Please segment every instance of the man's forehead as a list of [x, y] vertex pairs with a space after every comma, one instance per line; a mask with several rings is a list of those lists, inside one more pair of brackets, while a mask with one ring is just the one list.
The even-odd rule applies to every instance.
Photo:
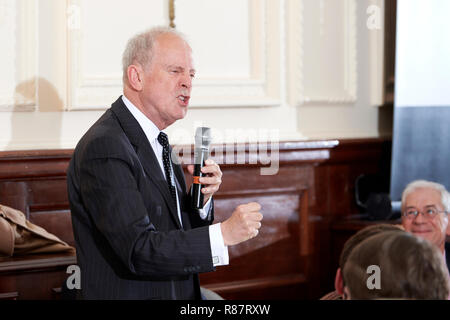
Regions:
[[168, 33], [166, 34], [162, 34], [158, 36], [155, 40], [154, 45], [154, 50], [157, 51], [159, 50], [164, 51], [174, 51], [179, 50], [190, 54], [192, 50], [188, 43], [185, 40], [178, 36], [173, 34]]
[[188, 44], [181, 38], [177, 38], [176, 40], [172, 41], [168, 41], [156, 42], [153, 51], [153, 60], [157, 61], [167, 66], [178, 66], [190, 69], [194, 69], [193, 64], [192, 51]]
[[424, 208], [430, 206], [442, 206], [441, 199], [441, 194], [439, 191], [432, 188], [417, 188], [407, 195], [405, 202], [405, 207], [417, 207]]

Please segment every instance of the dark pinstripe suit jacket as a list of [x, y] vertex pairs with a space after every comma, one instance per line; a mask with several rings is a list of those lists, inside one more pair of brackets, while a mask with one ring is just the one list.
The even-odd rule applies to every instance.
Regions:
[[119, 98], [87, 132], [82, 138], [76, 147], [67, 172], [68, 189], [78, 263], [81, 270], [81, 297], [87, 299], [200, 299], [200, 293], [197, 273], [213, 271], [208, 227], [212, 220], [202, 221], [196, 213], [189, 212], [189, 198], [186, 192], [184, 176], [181, 166], [173, 165], [180, 201], [182, 220], [184, 229], [180, 226], [176, 208], [157, 160], [152, 148], [139, 124]]

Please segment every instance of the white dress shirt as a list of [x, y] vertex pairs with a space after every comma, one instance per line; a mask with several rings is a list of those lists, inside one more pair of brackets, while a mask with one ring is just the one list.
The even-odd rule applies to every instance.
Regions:
[[[163, 175], [165, 176], [162, 154], [163, 148], [157, 139], [160, 131], [156, 125], [148, 118], [122, 94], [122, 99], [125, 105], [139, 123], [151, 145], [160, 165]], [[213, 259], [213, 266], [229, 265], [228, 247], [224, 245], [223, 237], [221, 232], [220, 223], [209, 225], [209, 231], [211, 251]], [[200, 216], [202, 219], [206, 219], [211, 205], [211, 200], [208, 200], [205, 206], [204, 210], [200, 211]], [[177, 188], [175, 188], [177, 200], [177, 211], [180, 222], [182, 226], [181, 211], [179, 205]], [[172, 175], [171, 173], [172, 186], [175, 185], [173, 170], [171, 166]]]

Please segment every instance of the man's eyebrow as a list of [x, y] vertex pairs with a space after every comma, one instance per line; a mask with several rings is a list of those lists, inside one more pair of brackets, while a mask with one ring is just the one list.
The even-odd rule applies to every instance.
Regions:
[[184, 70], [184, 68], [180, 66], [174, 65], [166, 65], [166, 68], [169, 69], [173, 69]]
[[[435, 208], [438, 206], [435, 204], [428, 204], [430, 205], [426, 205], [422, 208], [434, 207]], [[408, 206], [404, 208], [407, 209], [416, 209], [417, 211], [417, 208], [413, 206]]]
[[[175, 69], [183, 71], [186, 69], [180, 66], [174, 65], [166, 65], [166, 68], [169, 69]], [[196, 71], [195, 69], [190, 69], [189, 71], [190, 73], [194, 73], [195, 75]]]

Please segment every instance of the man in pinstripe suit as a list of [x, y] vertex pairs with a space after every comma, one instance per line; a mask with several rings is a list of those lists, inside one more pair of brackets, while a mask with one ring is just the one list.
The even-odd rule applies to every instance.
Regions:
[[[197, 273], [213, 271], [216, 266], [228, 264], [228, 247], [257, 236], [262, 218], [259, 204], [251, 203], [238, 206], [229, 219], [221, 223], [213, 224], [213, 207], [212, 196], [220, 187], [222, 174], [218, 165], [212, 160], [207, 160], [202, 170], [207, 175], [199, 180], [206, 187], [202, 189], [205, 200], [204, 212], [193, 212], [189, 206], [189, 198], [181, 166], [167, 160], [168, 140], [162, 130], [186, 115], [190, 97], [192, 79], [195, 74], [189, 45], [181, 34], [169, 28], [155, 28], [131, 38], [123, 55], [123, 71], [124, 93], [85, 134], [76, 147], [67, 174], [68, 188], [78, 263], [81, 270], [81, 297], [87, 299], [201, 299]], [[189, 165], [188, 169], [192, 175], [192, 169]]]

